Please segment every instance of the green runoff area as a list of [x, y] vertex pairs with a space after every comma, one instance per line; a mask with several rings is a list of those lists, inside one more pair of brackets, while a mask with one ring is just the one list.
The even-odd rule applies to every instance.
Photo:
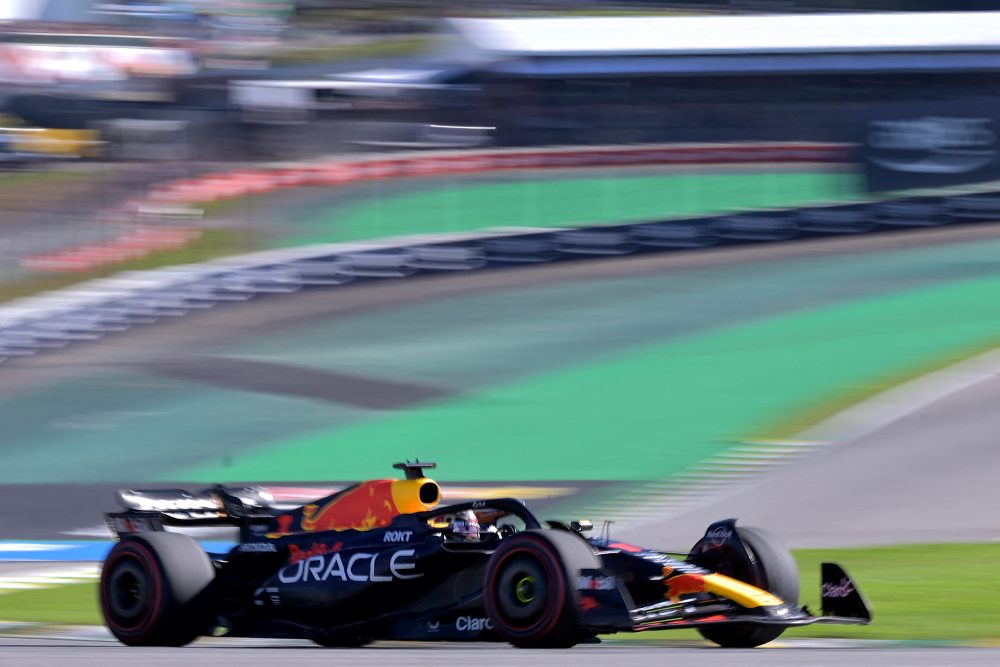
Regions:
[[857, 174], [829, 169], [798, 171], [748, 167], [711, 171], [592, 169], [566, 176], [566, 172], [514, 172], [499, 180], [494, 176], [457, 179], [408, 179], [371, 184], [362, 200], [310, 207], [288, 222], [297, 232], [285, 234], [276, 244], [294, 246], [313, 243], [344, 242], [418, 234], [455, 233], [507, 227], [566, 228], [682, 218], [756, 209], [781, 208], [865, 198]]
[[[414, 447], [412, 434], [419, 434], [421, 455], [442, 462], [441, 476], [458, 480], [520, 479], [652, 480], [678, 472], [743, 440], [783, 437], [789, 415], [821, 412], [822, 405], [843, 405], [881, 388], [916, 367], [922, 370], [938, 361], [952, 361], [954, 350], [979, 350], [1000, 340], [1000, 313], [991, 307], [1000, 291], [1000, 280], [992, 276], [801, 310], [675, 338], [608, 351], [586, 362], [553, 369], [536, 368], [519, 378], [468, 391], [427, 405], [272, 442], [222, 465], [211, 461], [183, 470], [180, 477], [207, 482], [220, 478], [309, 480], [317, 467], [335, 470], [351, 479], [370, 476], [371, 462], [404, 459]], [[415, 357], [408, 361], [388, 347], [380, 361], [369, 357], [354, 360], [369, 375], [388, 373], [407, 378], [436, 376], [453, 388], [465, 378], [446, 377], [449, 372], [476, 375], [474, 361], [433, 370], [434, 349], [416, 357], [422, 337], [409, 341]], [[324, 352], [312, 335], [291, 337], [287, 351], [270, 350], [269, 360], [310, 357], [319, 367], [333, 360], [339, 369], [345, 361], [340, 353]], [[604, 315], [610, 319], [633, 306], [626, 302]], [[480, 367], [498, 363], [496, 356], [479, 361]], [[343, 457], [343, 452], [366, 452], [366, 456]], [[945, 320], [934, 315], [948, 310]], [[165, 471], [162, 480], [177, 472]]]
[[[802, 550], [795, 552], [801, 575], [801, 603], [808, 605], [815, 614], [819, 612], [819, 563], [833, 560], [844, 565], [867, 597], [873, 609], [873, 623], [868, 626], [816, 625], [788, 630], [782, 638], [809, 637], [838, 637], [866, 639], [923, 640], [991, 640], [1000, 637], [1000, 602], [995, 593], [1000, 587], [1000, 544], [913, 545], [856, 549]], [[71, 585], [45, 590], [22, 591], [0, 595], [0, 621], [21, 621], [63, 625], [102, 623], [97, 603], [97, 587], [96, 583]], [[690, 629], [617, 635], [623, 639], [673, 638], [678, 639], [697, 637]]]

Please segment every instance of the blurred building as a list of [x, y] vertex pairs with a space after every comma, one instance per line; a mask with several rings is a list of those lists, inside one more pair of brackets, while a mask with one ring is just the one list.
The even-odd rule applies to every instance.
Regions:
[[969, 108], [994, 106], [1000, 66], [1000, 14], [872, 14], [499, 20], [457, 19], [450, 22], [473, 63], [471, 80], [481, 86], [485, 103], [479, 124], [496, 125], [500, 144], [597, 143], [636, 141], [808, 140], [841, 141], [851, 139], [848, 120], [858, 113], [866, 114], [876, 107], [911, 105], [916, 114], [923, 103], [951, 101]]
[[[302, 157], [331, 151], [495, 145], [504, 146], [739, 141], [857, 141], [866, 123], [924, 116], [991, 118], [1000, 101], [1000, 12], [945, 12], [546, 18], [451, 19], [444, 22], [434, 54], [378, 59], [367, 67], [324, 64], [261, 71], [200, 68], [206, 37], [197, 30], [152, 33], [145, 29], [92, 30], [88, 24], [10, 24], [0, 40], [0, 109], [36, 126], [101, 132], [106, 139], [139, 142], [116, 154], [201, 156], [207, 158]], [[118, 20], [139, 11], [168, 27], [190, 15], [213, 36], [218, 28], [204, 12], [205, 3], [95, 3], [72, 2]], [[247, 3], [212, 3], [216, 10], [230, 9], [270, 20], [289, 7], [285, 0], [253, 0]], [[187, 141], [185, 150], [142, 149], [162, 126], [162, 142]], [[234, 23], [251, 31], [269, 23]], [[169, 21], [151, 8], [171, 7]]]
[[330, 77], [234, 81], [232, 103], [251, 124], [308, 122], [328, 126], [329, 132], [312, 131], [314, 144], [341, 134], [356, 145], [396, 147], [434, 147], [489, 143], [500, 145], [589, 144], [755, 140], [858, 141], [861, 125], [882, 114], [887, 120], [902, 115], [992, 114], [1000, 105], [1000, 12], [923, 14], [798, 14], [779, 16], [673, 16], [617, 18], [451, 19], [438, 56], [407, 66], [374, 68]]

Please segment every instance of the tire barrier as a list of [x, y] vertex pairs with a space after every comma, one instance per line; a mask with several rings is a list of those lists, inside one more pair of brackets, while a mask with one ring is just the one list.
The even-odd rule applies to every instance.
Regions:
[[1000, 195], [985, 193], [962, 195], [947, 198], [944, 203], [948, 216], [955, 219], [984, 220], [995, 220], [1000, 219]]
[[944, 200], [930, 197], [923, 197], [900, 200], [881, 202], [873, 206], [873, 218], [876, 224], [885, 227], [920, 227], [935, 226], [948, 223], [951, 219]]
[[342, 263], [341, 270], [348, 275], [357, 278], [398, 278], [410, 276], [419, 271], [417, 256], [416, 252], [408, 248], [397, 249], [391, 248], [384, 250], [376, 250], [345, 255], [340, 258]]
[[825, 234], [847, 234], [871, 231], [876, 225], [869, 206], [864, 205], [806, 209], [796, 212], [795, 217], [795, 223], [801, 231]]
[[543, 237], [538, 234], [525, 233], [526, 234], [509, 238], [485, 239], [482, 244], [483, 250], [488, 261], [493, 263], [514, 265], [523, 264], [534, 264], [552, 261], [558, 257], [552, 241], [547, 235]]
[[791, 239], [798, 235], [798, 228], [791, 212], [777, 212], [773, 213], [752, 213], [733, 215], [720, 218], [713, 227], [714, 235], [719, 238], [724, 239], [751, 241], [781, 241]]
[[188, 266], [122, 274], [118, 277], [88, 282], [78, 287], [14, 301], [0, 308], [0, 360], [31, 355], [80, 341], [88, 341], [199, 310], [260, 298], [275, 297], [305, 289], [347, 289], [351, 284], [437, 273], [453, 273], [654, 252], [683, 252], [712, 247], [781, 242], [878, 231], [886, 232], [947, 224], [977, 224], [1000, 220], [1000, 192], [937, 197], [911, 197], [865, 204], [855, 203], [666, 221], [660, 220], [581, 229], [507, 229], [484, 233], [408, 237], [382, 243], [333, 244], [263, 252]]
[[414, 248], [415, 262], [417, 268], [421, 270], [464, 271], [475, 270], [483, 267], [487, 264], [486, 254], [483, 248], [477, 247], [435, 246], [430, 245]]
[[628, 230], [591, 230], [573, 230], [559, 233], [555, 235], [554, 248], [556, 252], [566, 254], [599, 255], [609, 256], [629, 254], [636, 251], [636, 245]]
[[328, 286], [341, 285], [353, 280], [354, 276], [345, 271], [342, 262], [338, 259], [319, 258], [314, 260], [306, 259], [296, 262], [296, 269], [303, 286]]
[[703, 248], [715, 245], [718, 241], [713, 228], [698, 221], [682, 221], [667, 222], [636, 225], [632, 230], [632, 236], [641, 245], [650, 247], [668, 249], [690, 249]]

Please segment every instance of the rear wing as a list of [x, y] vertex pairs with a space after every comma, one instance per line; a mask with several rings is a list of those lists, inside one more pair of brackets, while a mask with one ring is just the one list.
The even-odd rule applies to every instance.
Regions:
[[119, 490], [116, 494], [119, 503], [125, 511], [105, 513], [105, 521], [112, 534], [118, 537], [141, 532], [162, 531], [168, 526], [245, 526], [251, 524], [269, 523], [274, 516], [273, 499], [267, 491], [258, 487], [226, 488], [220, 484], [194, 493], [180, 489], [138, 490]]

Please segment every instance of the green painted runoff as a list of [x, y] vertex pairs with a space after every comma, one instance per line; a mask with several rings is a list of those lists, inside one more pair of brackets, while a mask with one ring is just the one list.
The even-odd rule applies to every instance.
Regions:
[[815, 408], [817, 402], [841, 400], [844, 393], [861, 393], [871, 384], [966, 347], [979, 348], [1000, 338], [1000, 278], [990, 277], [854, 301], [735, 325], [703, 335], [628, 350], [593, 363], [529, 377], [352, 426], [278, 440], [243, 455], [230, 466], [200, 465], [181, 471], [180, 478], [208, 481], [223, 479], [314, 479], [316, 469], [335, 470], [341, 479], [370, 477], [372, 461], [398, 460], [415, 454], [447, 463], [441, 478], [468, 480], [515, 479], [590, 479], [653, 480], [675, 474], [743, 439], [758, 437], [786, 413]]
[[528, 174], [519, 179], [500, 182], [448, 184], [436, 181], [414, 191], [391, 191], [383, 197], [375, 187], [366, 201], [331, 205], [293, 225], [304, 230], [302, 234], [283, 238], [277, 244], [290, 246], [314, 243], [340, 242], [418, 234], [464, 232], [503, 227], [573, 227], [676, 218], [759, 208], [783, 207], [860, 198], [862, 193], [856, 174], [828, 171], [797, 172], [746, 171], [730, 173], [670, 173], [657, 175], [556, 178]]

